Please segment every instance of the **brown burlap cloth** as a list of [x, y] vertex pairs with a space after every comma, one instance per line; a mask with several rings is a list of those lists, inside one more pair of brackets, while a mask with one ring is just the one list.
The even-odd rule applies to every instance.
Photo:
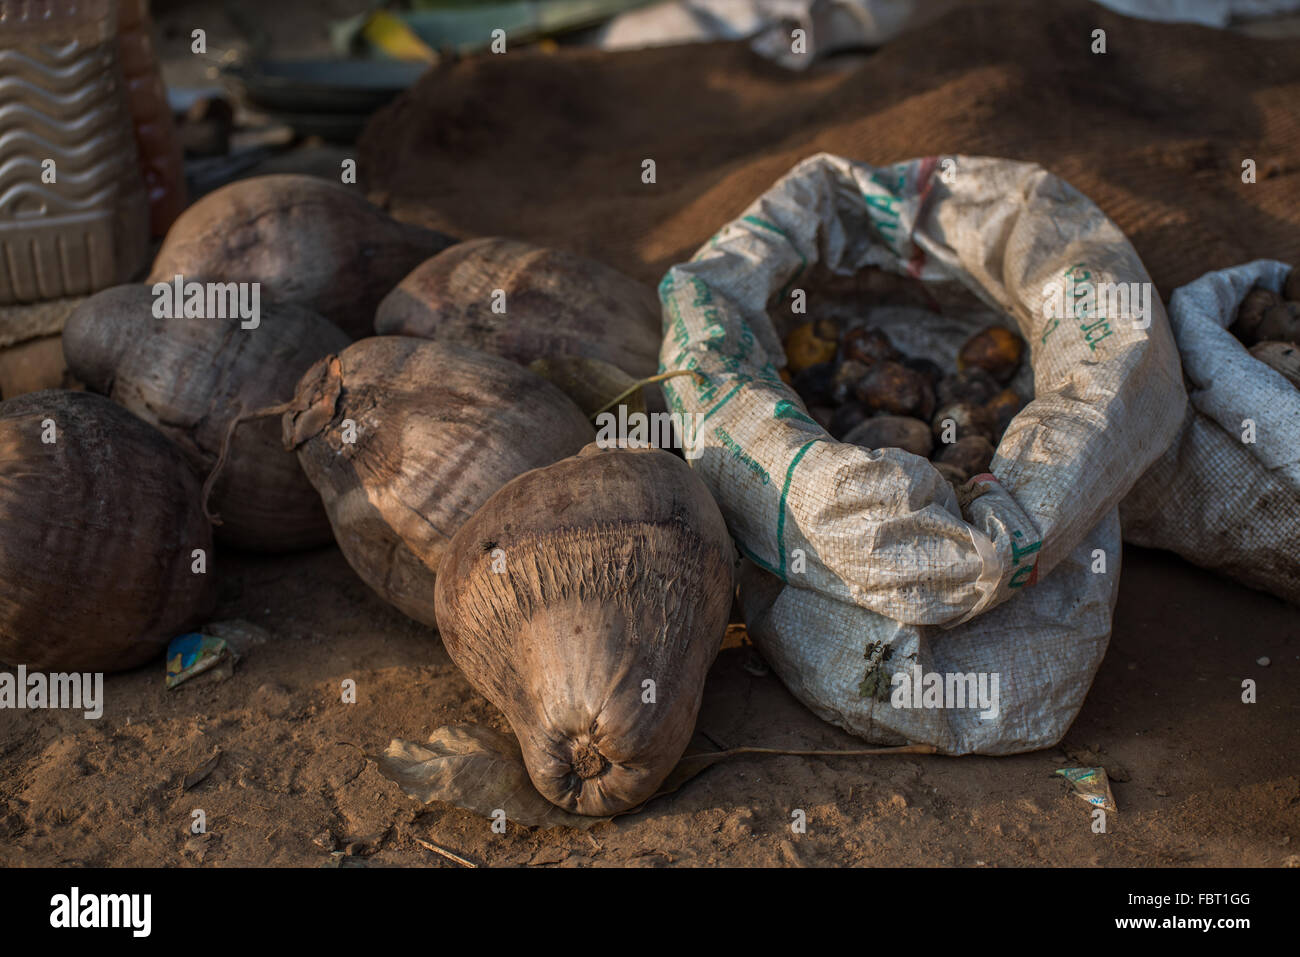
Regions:
[[[1037, 162], [1091, 197], [1130, 237], [1163, 296], [1206, 271], [1265, 256], [1300, 262], [1300, 42], [1248, 38], [1233, 32], [1130, 20], [1087, 2], [1005, 2], [969, 4], [883, 47], [851, 70], [823, 64], [799, 75], [765, 62], [739, 43], [696, 45], [617, 53], [570, 48], [551, 55], [523, 50], [438, 67], [372, 120], [360, 143], [360, 167], [372, 196], [399, 216], [466, 237], [498, 233], [584, 253], [653, 283], [803, 158], [823, 150], [879, 165], [940, 152], [999, 156]], [[1105, 29], [1107, 53], [1091, 53], [1093, 30]], [[1244, 159], [1256, 161], [1257, 183], [1242, 183]], [[645, 158], [656, 161], [656, 183], [641, 182]]]

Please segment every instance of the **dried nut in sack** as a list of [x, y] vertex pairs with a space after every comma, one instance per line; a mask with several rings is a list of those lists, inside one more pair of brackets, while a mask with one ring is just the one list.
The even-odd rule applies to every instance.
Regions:
[[1282, 299], [1276, 294], [1269, 290], [1256, 286], [1251, 289], [1238, 309], [1234, 330], [1236, 336], [1248, 345], [1252, 345], [1264, 338], [1260, 335], [1259, 331], [1265, 317], [1274, 308], [1282, 305]]
[[1292, 302], [1280, 302], [1267, 311], [1255, 329], [1255, 338], [1257, 342], [1276, 341], [1300, 343], [1300, 303]]
[[936, 461], [932, 463], [935, 469], [955, 488], [965, 483], [970, 478], [969, 474], [956, 465], [946, 462], [940, 461]]
[[862, 402], [855, 400], [850, 400], [836, 408], [828, 429], [831, 435], [842, 440], [847, 433], [861, 422], [870, 416], [870, 411]]
[[949, 444], [968, 436], [980, 436], [991, 443], [996, 437], [994, 419], [986, 407], [964, 402], [958, 402], [943, 406], [934, 415], [932, 421], [932, 431], [940, 444]]
[[809, 408], [809, 415], [823, 428], [829, 431], [830, 425], [834, 415], [834, 409], [826, 406], [813, 406]]
[[808, 405], [834, 405], [833, 397], [835, 366], [829, 361], [808, 367], [794, 375], [791, 385]]
[[329, 319], [355, 339], [373, 334], [375, 309], [383, 297], [416, 265], [456, 242], [442, 233], [396, 221], [364, 199], [355, 186], [351, 188], [310, 175], [267, 175], [238, 181], [215, 190], [186, 209], [170, 228], [152, 266], [148, 283], [173, 281], [176, 275], [200, 282], [259, 282], [262, 301], [302, 305]]
[[[531, 782], [553, 804], [582, 815], [608, 815], [634, 808], [651, 797], [678, 762], [694, 731], [706, 675], [722, 644], [733, 599], [733, 548], [726, 524], [708, 489], [683, 460], [657, 449], [603, 451], [591, 445], [580, 454], [521, 475], [500, 489], [460, 528], [447, 549], [436, 583], [436, 613], [445, 648], [472, 685], [505, 715], [517, 737]], [[493, 568], [492, 553], [504, 555], [505, 574]]]
[[871, 409], [897, 415], [909, 416], [929, 420], [934, 410], [935, 395], [924, 376], [897, 362], [884, 361], [874, 364], [860, 383], [857, 392], [858, 398]]
[[838, 346], [837, 327], [829, 320], [817, 320], [797, 326], [787, 337], [784, 343], [787, 361], [787, 368], [796, 375], [812, 366], [834, 361]]
[[1013, 418], [1022, 409], [1024, 404], [1019, 394], [1011, 388], [1006, 388], [985, 405], [985, 409], [993, 419], [995, 436], [999, 438], [1005, 432]]
[[878, 329], [866, 327], [855, 327], [846, 331], [842, 339], [842, 351], [846, 359], [853, 360], [866, 365], [870, 365], [880, 361], [898, 361], [901, 357], [884, 332]]
[[977, 435], [969, 435], [950, 445], [942, 447], [936, 457], [938, 462], [954, 466], [964, 472], [967, 477], [987, 472], [995, 451], [994, 446], [984, 437]]
[[169, 640], [199, 624], [213, 607], [212, 531], [200, 508], [200, 484], [180, 452], [162, 433], [106, 398], [93, 393], [51, 390], [29, 393], [0, 403], [0, 662], [51, 671], [111, 671], [135, 667], [162, 653]]
[[937, 389], [939, 383], [944, 376], [943, 369], [936, 363], [929, 359], [921, 357], [904, 357], [901, 361], [906, 367], [923, 375], [933, 388]]
[[1300, 347], [1290, 342], [1273, 342], [1260, 342], [1249, 350], [1251, 355], [1282, 375], [1292, 385], [1300, 390]]
[[980, 368], [972, 367], [961, 371], [954, 375], [944, 377], [939, 383], [936, 389], [936, 394], [939, 405], [962, 402], [974, 405], [984, 405], [1000, 392], [1002, 387], [988, 372]]
[[832, 379], [830, 394], [831, 401], [838, 405], [851, 400], [856, 396], [858, 386], [866, 376], [870, 366], [858, 360], [848, 359], [841, 362], [836, 366]]
[[595, 439], [595, 431], [581, 410], [554, 385], [508, 359], [416, 337], [370, 337], [316, 363], [302, 378], [282, 425], [285, 448], [296, 450], [304, 472], [320, 494], [342, 553], [359, 576], [384, 599], [415, 620], [434, 627], [434, 582], [439, 563], [451, 537], [491, 495], [514, 476], [573, 454]]
[[869, 449], [897, 448], [927, 459], [933, 450], [933, 441], [930, 428], [924, 421], [912, 417], [884, 415], [864, 420], [844, 436], [842, 441]]
[[991, 326], [973, 336], [961, 347], [957, 359], [958, 369], [979, 368], [987, 372], [1000, 383], [1006, 383], [1015, 375], [1023, 358], [1024, 342], [1018, 335], [1003, 327]]
[[[947, 376], [941, 366], [927, 357], [906, 355], [896, 348], [885, 330], [869, 325], [855, 325], [845, 330], [840, 339], [838, 363], [822, 361], [806, 366], [787, 379], [803, 400], [810, 416], [839, 441], [871, 449], [897, 448], [922, 457], [931, 458], [949, 480], [959, 485], [973, 474], [987, 470], [1000, 437], [1025, 404], [1023, 398], [1007, 384], [1022, 366], [1027, 346], [1017, 334], [1002, 326], [990, 325], [966, 340], [957, 358], [958, 372]], [[810, 359], [825, 356], [830, 322], [807, 323], [793, 332], [790, 343], [816, 346], [807, 350]], [[793, 370], [798, 349], [791, 351], [787, 342]]]

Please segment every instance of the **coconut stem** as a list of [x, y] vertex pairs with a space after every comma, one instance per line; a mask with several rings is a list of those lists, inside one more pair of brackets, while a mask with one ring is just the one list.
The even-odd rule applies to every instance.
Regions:
[[717, 757], [726, 757], [745, 754], [771, 754], [793, 756], [827, 757], [844, 756], [880, 756], [892, 754], [910, 754], [927, 755], [937, 753], [937, 747], [927, 744], [913, 744], [908, 745], [867, 749], [847, 749], [801, 750], [742, 746], [713, 754]]
[[676, 370], [648, 377], [638, 381], [600, 408], [592, 415], [592, 419], [614, 407], [633, 393], [645, 386], [683, 375], [694, 375], [701, 379], [705, 377], [696, 370]]
[[222, 524], [220, 516], [211, 512], [207, 506], [211, 492], [227, 460], [234, 433], [237, 427], [246, 421], [281, 414], [291, 410], [293, 406], [293, 400], [286, 402], [256, 410], [250, 413], [238, 415], [230, 423], [223, 438], [218, 457], [202, 487], [201, 502], [205, 517], [214, 526]]
[[599, 776], [609, 765], [607, 759], [589, 742], [585, 742], [575, 747], [571, 760], [571, 765], [580, 778], [587, 780]]

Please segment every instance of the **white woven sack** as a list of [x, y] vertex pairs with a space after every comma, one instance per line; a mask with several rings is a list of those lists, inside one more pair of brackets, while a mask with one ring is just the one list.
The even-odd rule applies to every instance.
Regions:
[[[693, 369], [699, 376], [667, 379], [664, 390], [674, 411], [701, 417], [689, 460], [715, 496], [744, 555], [755, 565], [745, 575], [741, 595], [752, 637], [793, 692], [821, 716], [871, 740], [929, 742], [945, 752], [1006, 753], [1050, 745], [1063, 734], [1081, 703], [1107, 642], [1120, 562], [1116, 504], [1175, 436], [1185, 402], [1176, 350], [1157, 296], [1145, 320], [1095, 314], [1074, 298], [1050, 316], [1045, 304], [1066, 275], [1077, 279], [1076, 295], [1090, 283], [1150, 283], [1146, 272], [1123, 234], [1087, 198], [1037, 166], [986, 157], [931, 157], [880, 169], [824, 154], [806, 159], [660, 283], [666, 330], [660, 361], [665, 370]], [[940, 286], [958, 284], [984, 304], [983, 314], [945, 315], [944, 329], [921, 329], [919, 317], [900, 309], [885, 330], [903, 349], [961, 341], [991, 319], [1014, 326], [1029, 344], [1034, 399], [1008, 427], [988, 474], [974, 478], [965, 508], [929, 461], [896, 449], [871, 451], [833, 441], [776, 374], [785, 357], [767, 306], [822, 270], [845, 277], [871, 265]], [[885, 667], [901, 672], [919, 664], [924, 672], [999, 673], [1001, 706], [992, 718], [972, 708], [901, 708], [861, 689], [868, 671]], [[956, 351], [927, 356], [942, 363]]]
[[1210, 273], [1174, 292], [1170, 301], [1170, 320], [1181, 357], [1190, 402], [1178, 438], [1122, 503], [1123, 537], [1134, 544], [1171, 550], [1198, 565], [1218, 570], [1245, 584], [1300, 605], [1300, 392], [1279, 373], [1258, 360], [1227, 330], [1253, 284], [1279, 293], [1291, 267], [1277, 261], [1261, 260]]

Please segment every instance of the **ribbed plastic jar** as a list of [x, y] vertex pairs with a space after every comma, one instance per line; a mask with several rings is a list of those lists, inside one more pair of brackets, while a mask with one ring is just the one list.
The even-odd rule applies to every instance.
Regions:
[[149, 250], [149, 205], [137, 158], [135, 137], [119, 55], [117, 6], [114, 0], [0, 0], [0, 305], [81, 295], [131, 279], [147, 263]]

